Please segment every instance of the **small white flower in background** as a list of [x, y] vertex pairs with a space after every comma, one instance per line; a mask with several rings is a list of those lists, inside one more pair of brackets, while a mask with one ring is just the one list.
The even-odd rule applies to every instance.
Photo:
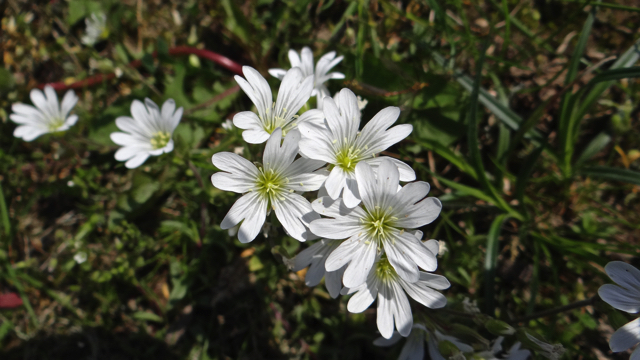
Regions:
[[[322, 56], [317, 63], [314, 70], [313, 53], [309, 47], [304, 47], [299, 54], [293, 49], [289, 50], [288, 55], [292, 67], [299, 67], [302, 71], [305, 77], [313, 75], [314, 79], [314, 87], [311, 96], [317, 96], [317, 108], [322, 110], [323, 98], [330, 95], [329, 91], [324, 83], [331, 79], [344, 79], [345, 75], [338, 72], [334, 72], [328, 73], [331, 69], [343, 60], [342, 56], [336, 57], [336, 53], [333, 51]], [[272, 76], [282, 80], [285, 76], [287, 70], [277, 69], [270, 69], [269, 72]]]
[[412, 181], [416, 179], [415, 173], [412, 168], [403, 162], [389, 157], [376, 157], [374, 156], [407, 137], [412, 131], [412, 125], [407, 124], [399, 125], [389, 128], [398, 118], [400, 111], [398, 107], [388, 107], [382, 110], [363, 127], [362, 131], [358, 131], [361, 118], [355, 94], [348, 89], [343, 89], [333, 99], [329, 98], [325, 99], [324, 116], [327, 120], [321, 124], [308, 122], [298, 124], [303, 138], [300, 144], [300, 153], [305, 157], [324, 161], [333, 165], [333, 169], [324, 186], [332, 199], [339, 199], [341, 192], [345, 206], [354, 207], [361, 201], [355, 174], [356, 165], [361, 162], [365, 162], [376, 169], [385, 158], [393, 162], [400, 172], [400, 181]]
[[74, 255], [74, 259], [76, 262], [76, 263], [80, 264], [84, 263], [87, 259], [87, 253], [82, 251], [80, 252], [79, 252]]
[[[606, 274], [618, 285], [606, 284], [600, 287], [598, 291], [599, 296], [606, 302], [613, 307], [619, 310], [634, 314], [640, 312], [640, 270], [626, 263], [619, 261], [611, 261], [605, 267]], [[610, 348], [614, 352], [619, 352], [624, 351], [636, 345], [640, 342], [640, 318], [637, 318], [620, 328], [614, 333], [609, 341]], [[640, 347], [636, 347], [629, 359], [636, 360], [640, 359]]]
[[478, 308], [476, 300], [470, 301], [469, 297], [465, 297], [462, 303], [464, 312], [471, 314], [480, 314], [480, 309]]
[[93, 46], [97, 41], [106, 36], [106, 15], [103, 13], [93, 13], [90, 17], [86, 18], [85, 21], [86, 28], [85, 33], [81, 38], [82, 43], [88, 46]]
[[257, 70], [244, 65], [243, 70], [244, 78], [236, 75], [235, 80], [257, 108], [258, 114], [250, 111], [238, 112], [233, 119], [233, 124], [237, 127], [245, 130], [242, 134], [244, 140], [249, 143], [256, 144], [264, 143], [277, 128], [281, 129], [284, 136], [299, 124], [310, 121], [321, 124], [324, 116], [320, 110], [310, 110], [305, 112], [300, 116], [296, 115], [309, 99], [313, 86], [313, 76], [305, 77], [300, 69], [295, 67], [287, 71], [280, 86], [276, 103], [272, 99], [272, 91], [267, 82]]
[[368, 103], [368, 100], [364, 99], [359, 96], [357, 96], [357, 99], [358, 109], [361, 111], [365, 108]]
[[284, 139], [281, 146], [282, 130], [277, 128], [268, 140], [264, 151], [262, 167], [258, 168], [253, 163], [234, 153], [224, 152], [214, 154], [212, 158], [213, 165], [223, 171], [212, 175], [212, 184], [218, 189], [246, 194], [236, 201], [220, 224], [222, 229], [229, 229], [242, 222], [238, 231], [238, 239], [244, 243], [252, 241], [260, 233], [269, 209], [275, 210], [277, 217], [289, 235], [301, 242], [313, 238], [308, 229], [308, 223], [320, 217], [312, 211], [310, 203], [295, 191], [316, 191], [327, 177], [326, 170], [316, 170], [324, 165], [324, 162], [304, 158], [294, 159], [298, 153], [299, 131], [291, 131]]
[[75, 124], [78, 119], [78, 115], [69, 115], [69, 113], [77, 103], [78, 98], [72, 90], [67, 91], [60, 104], [55, 90], [48, 85], [44, 87], [44, 92], [38, 89], [31, 90], [30, 97], [34, 106], [18, 103], [12, 105], [12, 113], [9, 118], [14, 122], [19, 125], [14, 131], [14, 136], [29, 142], [44, 134], [65, 131]]
[[[428, 331], [423, 324], [414, 324], [410, 332], [398, 358], [398, 360], [424, 360], [424, 347], [426, 338]], [[403, 338], [398, 331], [394, 331], [392, 337], [388, 339], [381, 337], [373, 341], [373, 345], [384, 347], [393, 346]]]
[[394, 162], [385, 159], [380, 163], [379, 174], [385, 174], [376, 179], [373, 169], [369, 164], [362, 162], [356, 166], [355, 175], [359, 192], [362, 196], [362, 205], [351, 209], [344, 206], [343, 199], [333, 200], [329, 197], [320, 198], [313, 202], [312, 207], [318, 214], [331, 217], [313, 221], [310, 226], [312, 232], [322, 238], [338, 240], [346, 239], [327, 258], [325, 266], [327, 271], [336, 271], [348, 264], [342, 281], [346, 287], [355, 287], [365, 282], [378, 254], [384, 251], [392, 268], [406, 282], [417, 282], [420, 276], [419, 267], [427, 271], [434, 271], [437, 266], [436, 254], [438, 247], [437, 241], [430, 241], [424, 244], [419, 240], [409, 230], [421, 227], [434, 221], [440, 213], [442, 206], [439, 200], [433, 197], [425, 198], [430, 188], [427, 182], [413, 182], [399, 189], [399, 172]]
[[449, 281], [443, 276], [422, 272], [418, 272], [418, 279], [411, 284], [398, 275], [387, 257], [377, 259], [363, 284], [352, 288], [346, 287], [341, 291], [342, 295], [355, 293], [348, 302], [347, 309], [353, 313], [359, 313], [365, 310], [377, 299], [377, 326], [382, 336], [388, 339], [392, 336], [395, 327], [402, 336], [408, 336], [411, 331], [413, 320], [411, 307], [406, 294], [423, 305], [433, 309], [445, 307], [447, 301], [446, 297], [435, 290], [443, 290], [450, 287]]
[[110, 135], [112, 141], [122, 147], [115, 154], [115, 159], [119, 161], [126, 161], [125, 166], [130, 169], [136, 168], [145, 162], [149, 156], [156, 156], [170, 152], [174, 149], [173, 133], [180, 121], [183, 113], [183, 107], [176, 109], [176, 105], [173, 99], [166, 100], [163, 104], [161, 109], [151, 100], [146, 98], [143, 103], [137, 99], [133, 101], [131, 107], [132, 117], [124, 116], [116, 118], [116, 126], [124, 132], [115, 132]]
[[330, 272], [325, 272], [325, 263], [328, 255], [341, 243], [333, 240], [321, 239], [309, 247], [298, 254], [294, 259], [294, 265], [292, 271], [296, 272], [308, 267], [305, 277], [305, 284], [310, 287], [318, 285], [323, 277], [325, 277], [325, 285], [332, 298], [337, 298], [342, 287], [342, 278], [346, 265], [336, 271]]
[[231, 131], [233, 128], [233, 124], [232, 120], [228, 119], [227, 119], [222, 123], [221, 127], [226, 130], [229, 131]]
[[524, 349], [520, 349], [521, 343], [519, 342], [515, 342], [509, 350], [503, 359], [506, 360], [525, 360], [530, 357], [531, 353], [529, 350]]

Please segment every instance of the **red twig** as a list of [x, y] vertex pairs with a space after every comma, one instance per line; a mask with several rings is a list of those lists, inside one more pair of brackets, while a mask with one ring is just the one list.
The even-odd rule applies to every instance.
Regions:
[[[168, 50], [169, 55], [188, 55], [193, 54], [197, 56], [211, 61], [237, 74], [242, 75], [242, 66], [227, 57], [211, 51], [183, 46], [179, 46]], [[69, 84], [65, 84], [64, 82], [60, 82], [38, 85], [37, 87], [41, 89], [48, 85], [59, 91], [88, 87], [113, 79], [115, 76], [114, 72], [109, 74], [100, 74]], [[138, 67], [142, 64], [141, 60], [134, 60], [127, 65], [134, 68]], [[153, 52], [152, 56], [157, 57], [157, 52]]]

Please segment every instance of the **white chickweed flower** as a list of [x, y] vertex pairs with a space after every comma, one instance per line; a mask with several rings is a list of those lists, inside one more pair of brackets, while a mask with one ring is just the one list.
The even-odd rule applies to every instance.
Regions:
[[294, 264], [292, 271], [296, 272], [308, 267], [305, 277], [305, 284], [311, 287], [319, 284], [323, 277], [325, 277], [325, 285], [331, 297], [336, 298], [339, 294], [342, 287], [342, 278], [346, 265], [336, 271], [330, 272], [325, 272], [325, 263], [328, 256], [340, 243], [333, 240], [321, 239], [294, 257]]
[[296, 193], [296, 191], [316, 191], [327, 177], [326, 171], [317, 169], [324, 165], [324, 162], [304, 158], [294, 159], [298, 153], [299, 131], [291, 131], [284, 139], [281, 147], [282, 129], [276, 128], [265, 146], [262, 166], [258, 167], [249, 161], [234, 153], [224, 152], [214, 154], [212, 158], [213, 165], [223, 171], [213, 174], [211, 179], [214, 186], [219, 189], [244, 194], [241, 198], [236, 201], [220, 224], [222, 229], [230, 229], [242, 221], [238, 233], [239, 240], [244, 243], [252, 241], [259, 234], [266, 217], [268, 209], [274, 209], [277, 217], [289, 235], [300, 241], [304, 241], [314, 237], [308, 230], [309, 222], [320, 217], [313, 211], [307, 199]]
[[75, 124], [78, 119], [78, 115], [69, 115], [69, 113], [78, 101], [78, 98], [72, 90], [67, 91], [60, 104], [57, 95], [52, 86], [44, 86], [44, 92], [38, 89], [31, 90], [30, 97], [34, 106], [18, 103], [12, 105], [13, 112], [10, 116], [11, 120], [19, 125], [14, 131], [14, 136], [29, 142], [44, 134], [49, 133], [65, 131]]
[[346, 239], [328, 257], [325, 265], [326, 271], [335, 271], [349, 264], [343, 277], [343, 284], [348, 287], [358, 286], [366, 280], [377, 255], [384, 251], [391, 266], [404, 281], [415, 282], [420, 278], [418, 267], [428, 271], [434, 271], [438, 265], [436, 257], [437, 241], [432, 245], [424, 244], [412, 233], [408, 231], [430, 223], [438, 217], [442, 207], [440, 201], [434, 197], [425, 198], [430, 188], [427, 182], [415, 182], [407, 184], [399, 190], [399, 172], [394, 162], [385, 159], [381, 162], [377, 180], [371, 166], [364, 162], [357, 164], [355, 171], [359, 192], [362, 196], [362, 205], [351, 209], [345, 207], [340, 199], [334, 201], [329, 197], [323, 197], [313, 202], [312, 206], [318, 214], [333, 217], [333, 219], [319, 219], [311, 222], [311, 231], [316, 235], [323, 238], [338, 240]]
[[106, 36], [106, 15], [103, 13], [93, 13], [90, 17], [86, 18], [85, 21], [86, 28], [85, 33], [81, 38], [82, 43], [88, 46], [93, 46], [97, 41]]
[[[640, 312], [640, 270], [629, 264], [619, 261], [611, 261], [605, 267], [606, 274], [618, 285], [606, 284], [600, 287], [598, 291], [599, 296], [606, 302], [613, 307], [619, 310], [634, 314]], [[640, 342], [640, 318], [637, 318], [620, 328], [614, 333], [609, 341], [610, 348], [614, 352], [619, 352], [624, 351], [636, 345]], [[640, 346], [633, 351], [630, 359], [635, 360], [640, 359]]]
[[[317, 96], [317, 109], [322, 109], [323, 98], [330, 95], [329, 91], [324, 84], [327, 80], [334, 79], [344, 79], [345, 75], [338, 72], [334, 72], [328, 73], [331, 69], [343, 60], [342, 56], [336, 57], [336, 53], [333, 51], [322, 56], [318, 61], [314, 71], [313, 53], [309, 47], [304, 47], [299, 54], [293, 49], [289, 50], [288, 55], [292, 67], [298, 67], [302, 70], [304, 77], [314, 75], [314, 88], [311, 96]], [[282, 80], [286, 74], [286, 70], [276, 68], [268, 71], [273, 76]]]
[[280, 86], [276, 102], [272, 102], [272, 92], [267, 82], [258, 71], [248, 66], [243, 66], [244, 79], [236, 74], [235, 80], [257, 108], [258, 114], [250, 111], [239, 112], [233, 117], [233, 122], [236, 127], [246, 130], [242, 132], [243, 140], [253, 144], [259, 144], [266, 141], [276, 128], [281, 128], [283, 137], [300, 123], [311, 121], [318, 123], [323, 122], [323, 113], [318, 110], [308, 110], [300, 116], [296, 115], [309, 98], [313, 87], [313, 76], [304, 76], [300, 68], [295, 67], [287, 71]]
[[228, 119], [227, 119], [222, 123], [221, 127], [226, 130], [229, 131], [233, 130], [233, 124], [232, 120]]
[[411, 283], [399, 276], [387, 257], [378, 257], [364, 283], [352, 288], [346, 287], [342, 289], [341, 294], [350, 294], [355, 293], [348, 302], [347, 309], [353, 313], [359, 313], [367, 309], [377, 297], [377, 326], [382, 336], [388, 339], [393, 335], [395, 321], [395, 327], [402, 336], [408, 336], [411, 331], [413, 320], [411, 308], [406, 293], [422, 305], [435, 309], [444, 307], [447, 302], [446, 297], [435, 290], [443, 290], [450, 287], [450, 283], [444, 276], [422, 272], [418, 272], [418, 278], [415, 282]]
[[400, 181], [412, 181], [416, 179], [414, 170], [403, 162], [389, 157], [374, 157], [379, 153], [405, 138], [412, 132], [412, 125], [408, 124], [398, 125], [390, 129], [389, 128], [398, 118], [400, 111], [398, 107], [388, 107], [382, 110], [363, 127], [362, 131], [358, 131], [361, 118], [356, 96], [350, 89], [343, 89], [333, 99], [329, 98], [325, 99], [324, 114], [326, 120], [321, 126], [314, 123], [300, 123], [299, 127], [302, 134], [302, 140], [300, 144], [300, 153], [305, 157], [324, 161], [334, 166], [325, 184], [325, 188], [332, 199], [337, 199], [341, 193], [346, 206], [354, 208], [360, 201], [360, 196], [355, 175], [355, 168], [358, 163], [365, 162], [376, 169], [385, 158], [393, 162], [400, 172]]
[[176, 109], [176, 105], [173, 99], [169, 99], [164, 102], [161, 109], [150, 99], [145, 98], [144, 104], [138, 100], [134, 100], [131, 105], [131, 111], [132, 117], [124, 116], [116, 118], [116, 126], [124, 132], [115, 132], [110, 135], [112, 141], [122, 147], [115, 154], [115, 159], [119, 161], [126, 161], [125, 166], [130, 169], [136, 168], [145, 162], [149, 156], [155, 156], [171, 152], [175, 146], [172, 137], [173, 132], [179, 123], [183, 113], [183, 107]]
[[87, 259], [88, 257], [86, 252], [82, 251], [81, 251], [77, 253], [73, 257], [76, 262], [76, 263], [80, 264], [84, 263]]

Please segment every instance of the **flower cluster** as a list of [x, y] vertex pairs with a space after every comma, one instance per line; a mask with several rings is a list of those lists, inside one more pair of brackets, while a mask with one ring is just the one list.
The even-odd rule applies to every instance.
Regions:
[[[213, 154], [212, 162], [221, 171], [212, 176], [212, 184], [219, 189], [243, 194], [234, 204], [220, 224], [222, 229], [232, 229], [239, 225], [237, 236], [241, 242], [252, 242], [260, 233], [269, 212], [273, 211], [287, 234], [300, 241], [320, 239], [292, 260], [293, 271], [309, 268], [304, 279], [307, 285], [316, 286], [325, 276], [325, 283], [332, 297], [353, 294], [348, 304], [348, 310], [355, 313], [365, 311], [377, 298], [378, 304], [378, 329], [385, 338], [390, 338], [396, 328], [402, 336], [408, 336], [413, 324], [412, 312], [407, 295], [423, 305], [434, 309], [445, 306], [447, 299], [439, 291], [451, 286], [445, 277], [430, 273], [436, 269], [439, 246], [436, 240], [422, 241], [422, 233], [419, 228], [434, 221], [443, 207], [438, 199], [428, 196], [429, 184], [419, 181], [400, 186], [400, 182], [415, 181], [416, 175], [412, 168], [404, 162], [379, 154], [408, 136], [412, 131], [411, 124], [394, 125], [400, 114], [398, 107], [386, 107], [361, 127], [361, 101], [349, 89], [343, 89], [332, 98], [324, 84], [325, 80], [343, 78], [341, 73], [326, 73], [343, 58], [330, 53], [319, 59], [315, 72], [310, 48], [304, 48], [300, 56], [294, 51], [288, 52], [293, 67], [289, 70], [273, 69], [269, 72], [282, 80], [274, 103], [269, 83], [252, 67], [243, 67], [244, 77], [236, 76], [236, 81], [256, 107], [256, 112], [244, 111], [234, 115], [233, 124], [243, 130], [242, 136], [246, 142], [256, 144], [266, 143], [261, 164], [255, 164], [237, 154], [226, 152]], [[318, 109], [300, 111], [312, 95], [318, 96]], [[316, 201], [309, 202], [303, 193], [319, 190]]]

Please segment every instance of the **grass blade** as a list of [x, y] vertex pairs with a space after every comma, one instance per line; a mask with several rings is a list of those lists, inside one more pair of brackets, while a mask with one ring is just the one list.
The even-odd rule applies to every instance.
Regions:
[[497, 263], [498, 251], [499, 237], [504, 221], [509, 218], [509, 214], [500, 214], [493, 222], [487, 235], [487, 243], [484, 268], [485, 272], [485, 313], [491, 316], [494, 316], [495, 310], [495, 293], [494, 289], [495, 285], [495, 278]]
[[580, 169], [580, 174], [587, 176], [608, 180], [618, 181], [638, 185], [640, 185], [640, 172], [624, 169], [615, 168], [606, 166], [591, 166]]
[[515, 197], [519, 202], [522, 206], [524, 203], [524, 192], [526, 185], [530, 179], [538, 159], [544, 149], [544, 146], [540, 146], [532, 152], [524, 159], [523, 164], [518, 174], [514, 193]]
[[0, 217], [2, 218], [2, 222], [4, 230], [4, 233], [8, 238], [11, 232], [11, 227], [9, 215], [8, 210], [4, 196], [3, 191], [2, 182], [0, 182]]
[[579, 157], [576, 161], [575, 166], [579, 167], [585, 162], [591, 158], [599, 152], [610, 142], [611, 138], [607, 133], [601, 132], [588, 144]]

